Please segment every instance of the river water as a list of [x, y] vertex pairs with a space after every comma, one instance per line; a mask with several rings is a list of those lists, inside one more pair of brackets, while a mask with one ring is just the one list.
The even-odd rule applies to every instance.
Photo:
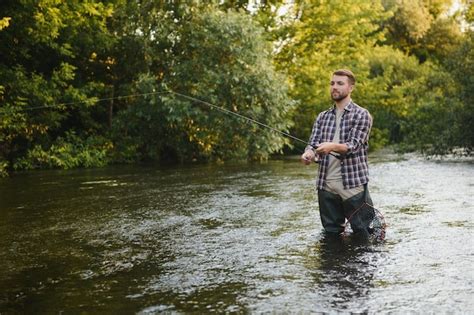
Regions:
[[470, 161], [428, 161], [419, 157], [379, 154], [370, 156], [371, 177], [370, 190], [376, 207], [384, 213], [388, 228], [383, 242], [360, 242], [348, 237], [344, 239], [326, 238], [322, 232], [314, 189], [317, 166], [305, 166], [291, 158], [253, 164], [246, 163], [157, 167], [148, 166], [116, 167], [95, 170], [41, 171], [22, 173], [0, 181], [0, 313], [172, 313], [346, 313], [471, 313], [474, 307], [473, 231], [474, 227], [474, 163]]

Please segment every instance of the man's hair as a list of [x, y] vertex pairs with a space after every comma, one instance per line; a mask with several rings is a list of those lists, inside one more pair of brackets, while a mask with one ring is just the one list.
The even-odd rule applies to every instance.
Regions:
[[354, 75], [351, 70], [345, 69], [339, 69], [335, 71], [334, 70], [333, 75], [345, 76], [348, 77], [349, 81], [349, 82], [351, 85], [355, 85], [356, 80]]

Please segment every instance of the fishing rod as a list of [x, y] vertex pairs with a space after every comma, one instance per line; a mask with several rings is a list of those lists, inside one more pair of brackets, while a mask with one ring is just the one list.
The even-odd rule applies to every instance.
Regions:
[[[203, 100], [187, 95], [177, 92], [171, 90], [167, 90], [171, 93], [186, 99], [201, 103], [219, 111], [226, 114], [233, 115], [236, 117], [244, 119], [257, 125], [261, 127], [266, 128], [283, 135], [287, 137], [305, 144], [311, 146], [313, 150], [317, 148], [307, 142], [288, 133], [275, 128], [256, 120], [249, 117], [232, 111]], [[337, 158], [338, 160], [342, 157], [331, 152], [328, 154]], [[315, 159], [314, 161], [319, 164], [319, 161]]]
[[241, 118], [256, 124], [260, 126], [281, 134], [286, 136], [292, 139], [303, 143], [307, 145], [309, 145], [307, 142], [290, 134], [270, 126], [251, 118], [216, 105], [210, 103], [193, 97], [176, 92], [172, 91], [168, 91], [171, 93], [182, 97], [191, 100], [207, 105], [212, 108], [216, 109], [224, 113], [233, 115], [237, 117]]

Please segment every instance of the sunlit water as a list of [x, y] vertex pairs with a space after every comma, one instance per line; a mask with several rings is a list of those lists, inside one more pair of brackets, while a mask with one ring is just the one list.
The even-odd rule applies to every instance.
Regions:
[[362, 243], [350, 238], [343, 240], [325, 238], [322, 232], [314, 189], [316, 165], [305, 167], [295, 159], [279, 160], [261, 164], [237, 164], [160, 167], [119, 167], [95, 170], [41, 171], [18, 174], [0, 181], [0, 313], [178, 313], [347, 313], [351, 312], [436, 313], [471, 313], [474, 306], [473, 215], [474, 163], [467, 161], [426, 161], [419, 157], [371, 156], [371, 194], [377, 208], [383, 212], [389, 226], [385, 242]]

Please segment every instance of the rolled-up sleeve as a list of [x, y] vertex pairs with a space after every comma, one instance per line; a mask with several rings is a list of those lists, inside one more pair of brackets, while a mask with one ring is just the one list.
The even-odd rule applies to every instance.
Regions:
[[349, 136], [345, 138], [349, 140], [344, 143], [347, 145], [348, 151], [346, 155], [354, 154], [360, 151], [368, 142], [370, 132], [372, 125], [372, 118], [369, 112], [365, 110], [357, 114], [360, 116], [355, 119], [355, 125], [350, 129]]

